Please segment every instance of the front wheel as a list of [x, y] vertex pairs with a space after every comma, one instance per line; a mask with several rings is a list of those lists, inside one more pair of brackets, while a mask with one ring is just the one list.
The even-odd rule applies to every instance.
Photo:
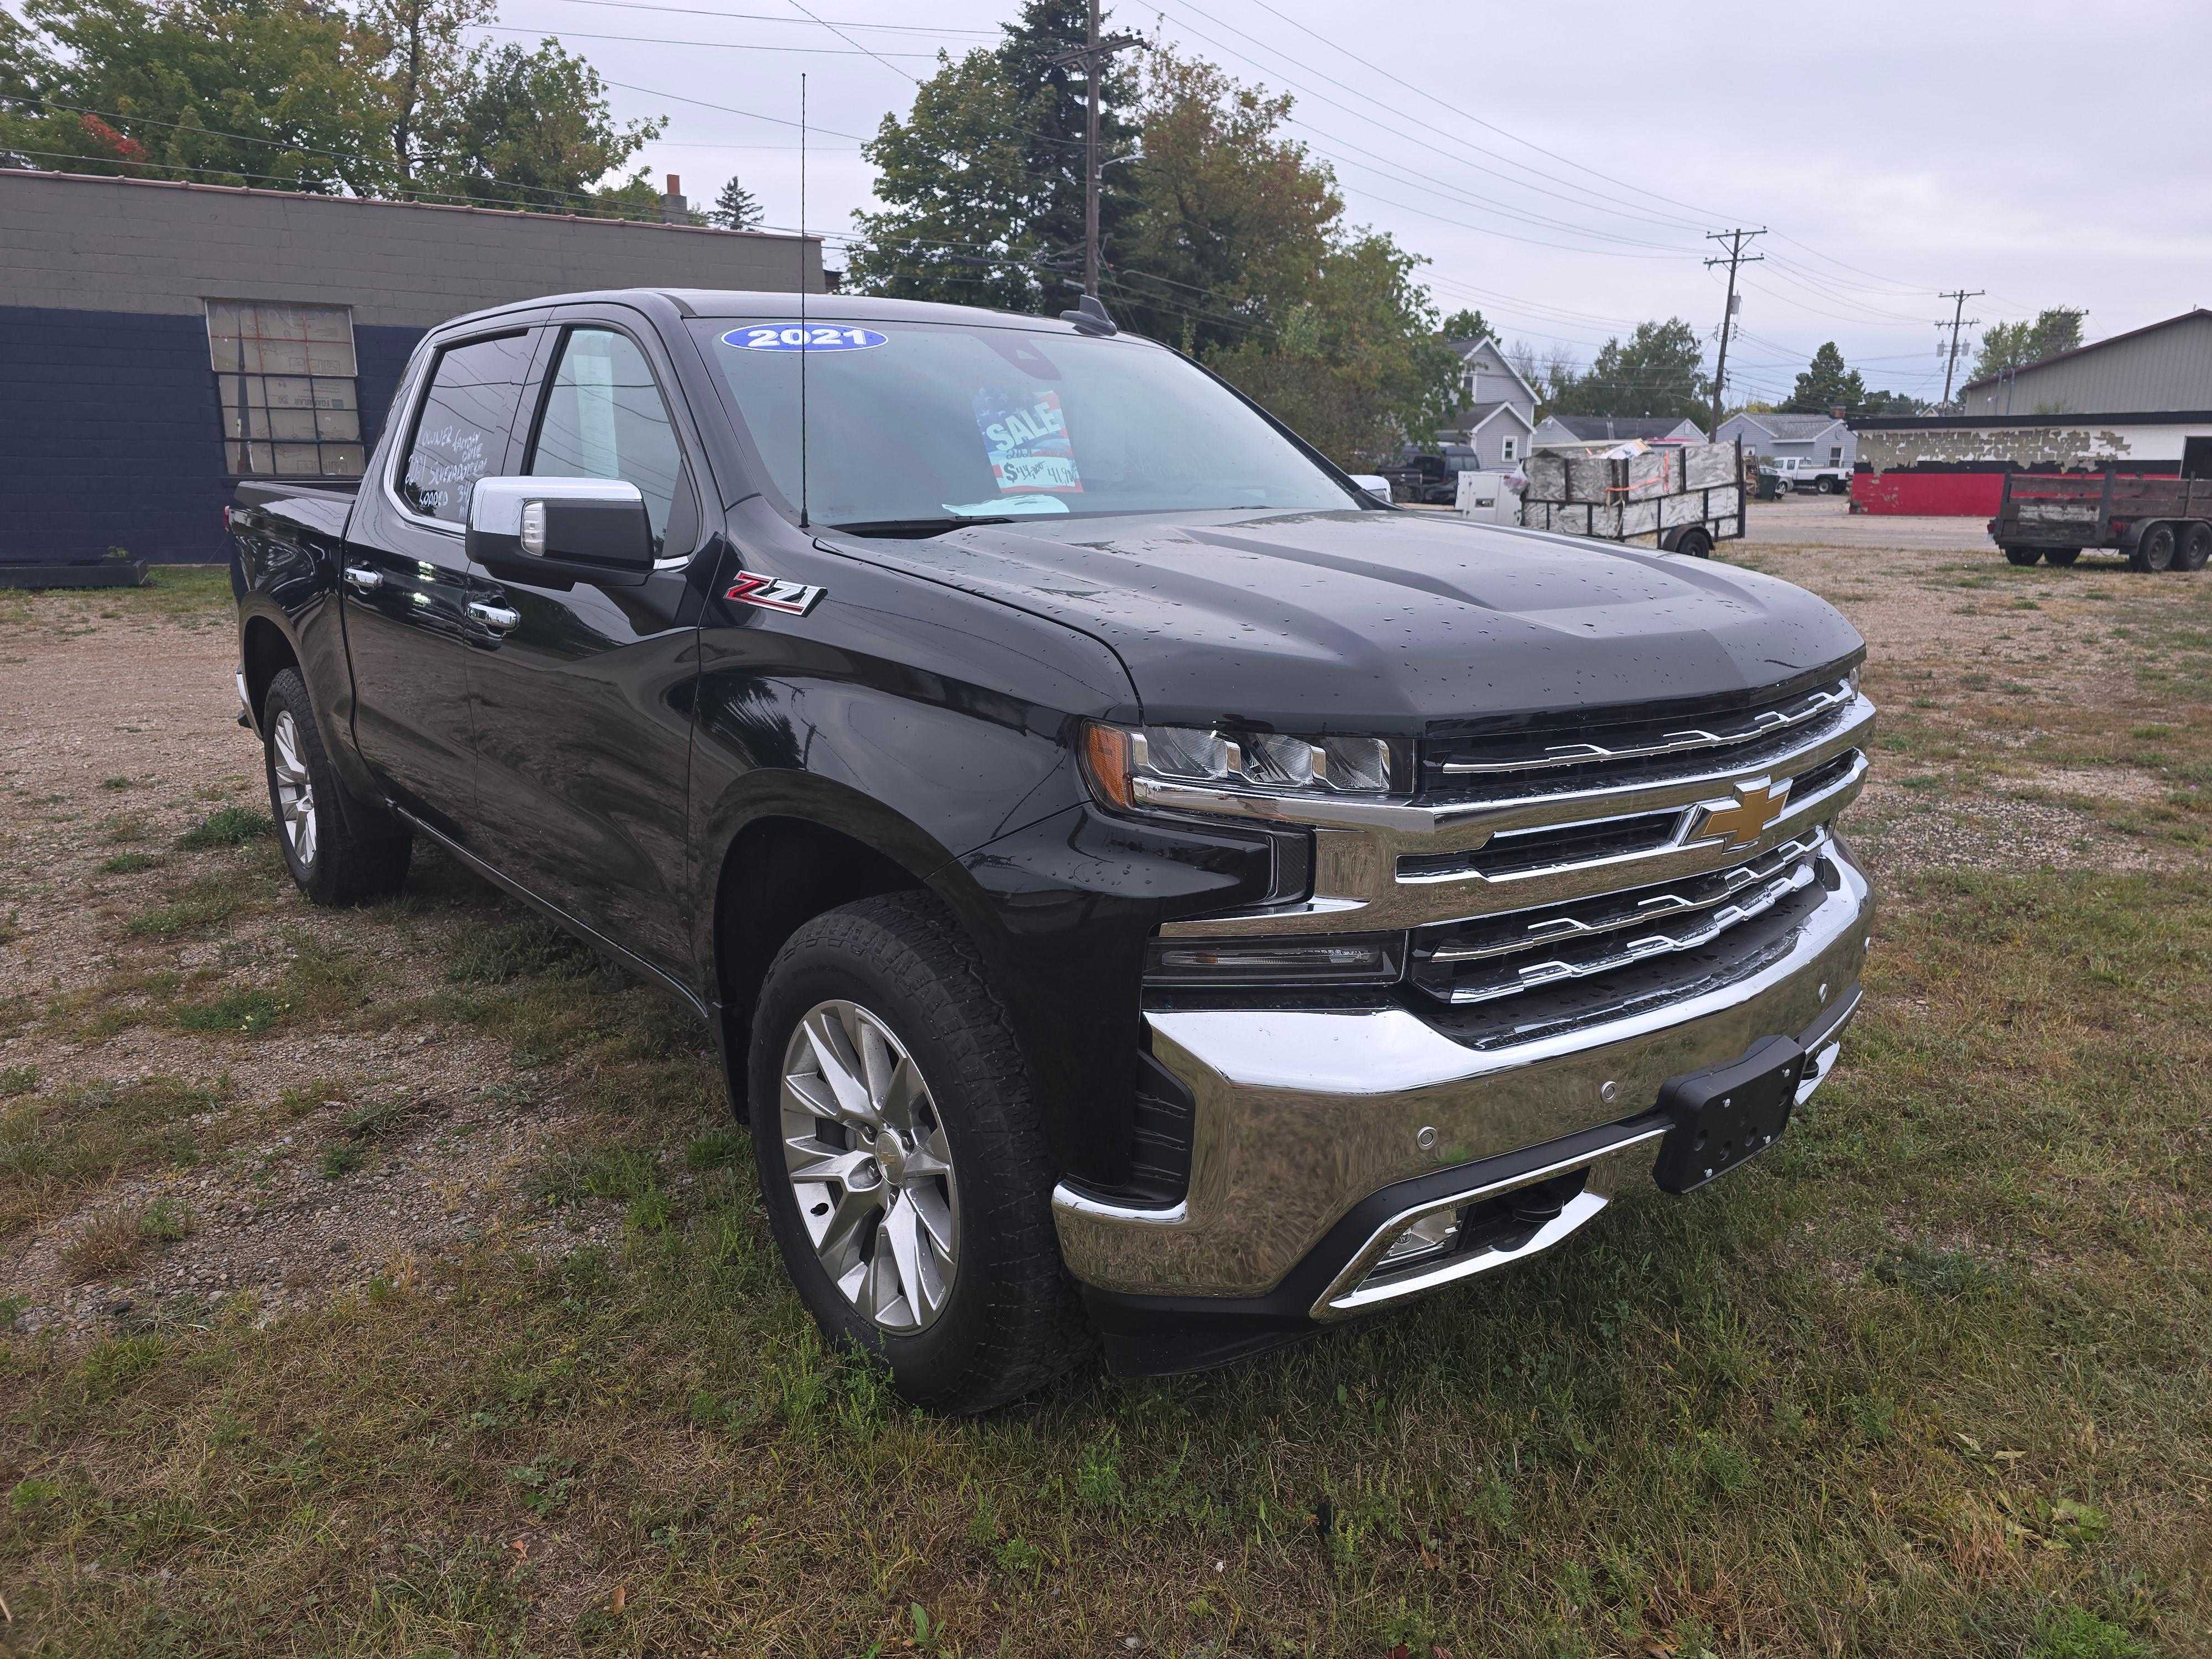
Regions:
[[1703, 530], [1694, 529], [1686, 532], [1677, 539], [1673, 550], [1679, 555], [1699, 558], [1710, 558], [1713, 550], [1713, 542], [1710, 534]]
[[335, 906], [356, 903], [394, 893], [403, 883], [411, 858], [411, 836], [403, 830], [373, 831], [368, 810], [349, 799], [323, 743], [303, 679], [296, 670], [286, 669], [276, 675], [264, 699], [260, 721], [264, 735], [264, 765], [272, 811], [276, 819], [289, 872], [302, 892], [317, 903]]
[[2003, 549], [2004, 555], [2009, 562], [2015, 566], [2027, 567], [2036, 565], [2043, 556], [2043, 550], [2031, 546], [2008, 546]]
[[2073, 566], [2077, 561], [2081, 551], [2080, 548], [2053, 548], [2044, 550], [2044, 560], [2051, 566], [2063, 568]]
[[986, 1411], [1036, 1390], [1071, 1367], [1088, 1345], [1079, 1301], [1060, 1261], [1048, 1197], [1054, 1179], [1037, 1107], [1007, 1014], [984, 978], [980, 957], [945, 910], [928, 896], [907, 892], [861, 901], [818, 916], [795, 933], [771, 965], [755, 1014], [748, 1077], [754, 1152], [769, 1221], [796, 1289], [828, 1337], [883, 1357], [901, 1394], [915, 1404], [958, 1413]]

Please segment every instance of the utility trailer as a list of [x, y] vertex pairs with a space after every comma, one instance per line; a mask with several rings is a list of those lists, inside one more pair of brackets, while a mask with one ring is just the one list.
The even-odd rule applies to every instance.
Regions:
[[2072, 566], [2085, 548], [2111, 548], [2125, 554], [2132, 569], [2148, 572], [2202, 570], [2212, 556], [2212, 479], [2145, 477], [2106, 471], [2060, 474], [2007, 473], [1998, 515], [1989, 521], [1989, 533], [2013, 564], [2029, 567], [2042, 560], [2056, 566]]
[[1695, 556], [1710, 556], [1716, 541], [1744, 536], [1744, 497], [1741, 442], [1656, 446], [1631, 455], [1537, 453], [1526, 462], [1521, 523], [1526, 527], [1644, 546]]

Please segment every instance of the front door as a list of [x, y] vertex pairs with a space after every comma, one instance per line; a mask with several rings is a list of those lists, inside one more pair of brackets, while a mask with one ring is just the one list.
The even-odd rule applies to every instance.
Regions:
[[464, 534], [469, 495], [476, 479], [503, 471], [534, 340], [525, 329], [443, 346], [429, 367], [391, 463], [364, 479], [346, 541], [342, 573], [347, 641], [356, 686], [355, 732], [359, 750], [402, 804], [447, 834], [465, 841], [475, 813], [475, 755], [467, 687], [468, 645], [488, 629], [472, 613]]
[[495, 635], [474, 640], [469, 674], [477, 742], [481, 832], [492, 862], [573, 917], [688, 983], [691, 976], [689, 927], [680, 909], [687, 869], [687, 809], [696, 631], [702, 596], [691, 567], [707, 532], [690, 455], [699, 453], [662, 389], [675, 383], [654, 338], [616, 307], [570, 312], [550, 334], [527, 446], [515, 471], [534, 476], [625, 478], [645, 499], [661, 558], [643, 582], [533, 584], [473, 570], [471, 598], [513, 620]]

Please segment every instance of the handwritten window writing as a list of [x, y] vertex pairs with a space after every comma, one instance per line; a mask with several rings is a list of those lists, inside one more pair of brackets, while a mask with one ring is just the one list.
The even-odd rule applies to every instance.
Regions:
[[447, 348], [439, 356], [409, 445], [400, 488], [401, 497], [416, 512], [448, 523], [465, 523], [474, 483], [501, 468], [529, 364], [529, 335], [515, 334]]

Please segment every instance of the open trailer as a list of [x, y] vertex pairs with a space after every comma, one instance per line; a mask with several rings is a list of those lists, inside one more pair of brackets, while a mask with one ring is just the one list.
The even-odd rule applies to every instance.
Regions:
[[2085, 548], [2114, 549], [2126, 555], [2132, 568], [2147, 572], [2202, 570], [2212, 556], [2212, 479], [2131, 475], [2106, 471], [2091, 473], [2041, 474], [2018, 472], [2006, 474], [1997, 516], [1989, 521], [1989, 532], [2013, 564], [2028, 566], [2043, 560], [2057, 566], [2072, 565]]

